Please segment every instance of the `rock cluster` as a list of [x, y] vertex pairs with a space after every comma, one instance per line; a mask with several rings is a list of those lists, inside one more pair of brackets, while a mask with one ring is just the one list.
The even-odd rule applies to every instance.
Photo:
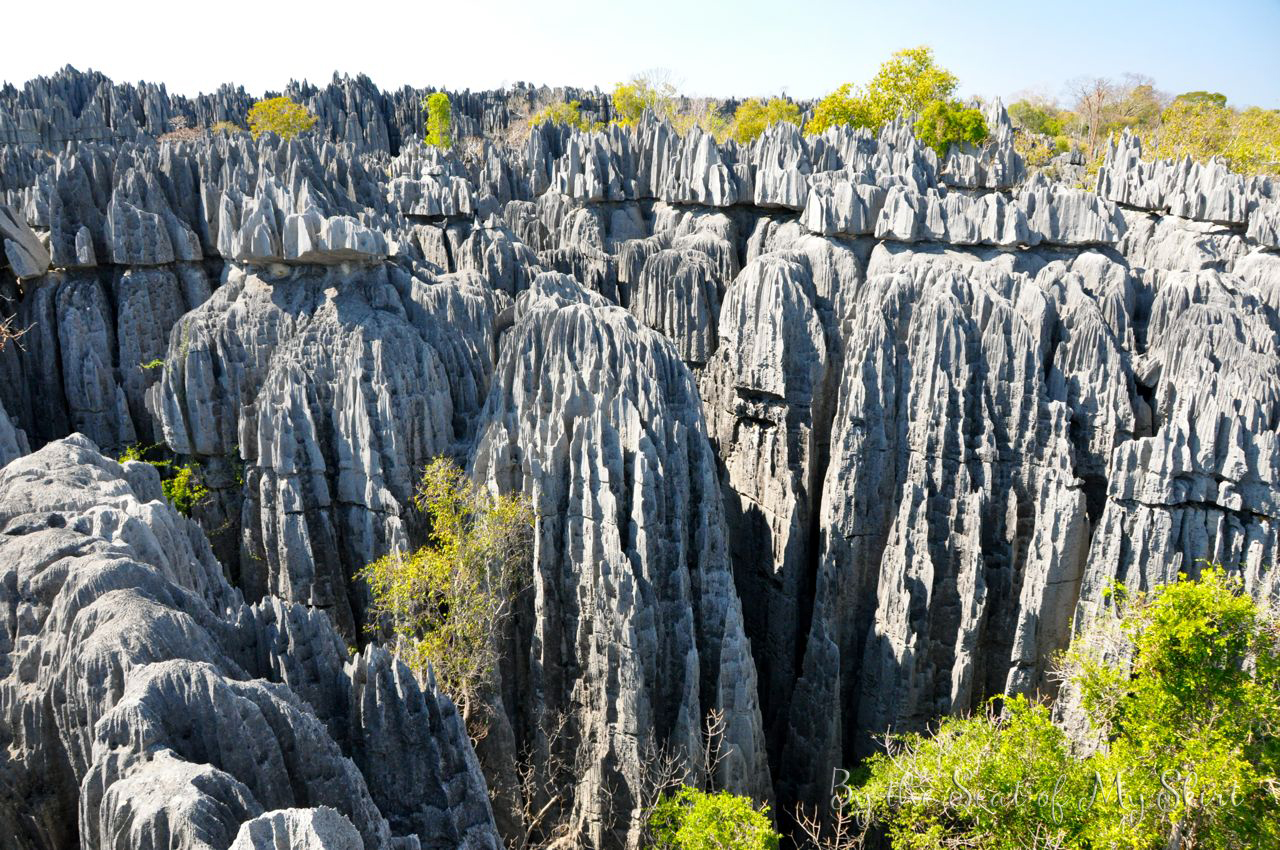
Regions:
[[[3, 823], [40, 846], [61, 846], [72, 830], [127, 843], [163, 821], [175, 835], [216, 814], [215, 846], [408, 846], [492, 841], [485, 792], [451, 706], [372, 645], [349, 659], [344, 644], [364, 641], [368, 595], [354, 574], [373, 557], [422, 544], [427, 528], [411, 504], [418, 469], [434, 455], [452, 455], [491, 490], [528, 493], [539, 513], [532, 588], [505, 636], [492, 729], [479, 748], [502, 828], [513, 835], [521, 806], [535, 801], [596, 847], [631, 846], [639, 839], [645, 765], [658, 753], [679, 753], [698, 776], [707, 713], [724, 717], [715, 783], [785, 808], [825, 796], [832, 770], [868, 752], [885, 728], [919, 728], [1001, 692], [1052, 692], [1051, 658], [1087, 618], [1105, 614], [1102, 591], [1113, 579], [1144, 589], [1213, 559], [1238, 571], [1258, 598], [1280, 597], [1271, 565], [1280, 549], [1280, 199], [1273, 182], [1231, 174], [1221, 163], [1147, 162], [1130, 136], [1111, 145], [1093, 193], [1025, 174], [1002, 107], [990, 108], [991, 141], [939, 158], [898, 121], [876, 133], [839, 127], [813, 137], [780, 123], [746, 146], [655, 119], [588, 132], [544, 123], [508, 140], [517, 115], [545, 93], [528, 87], [455, 95], [459, 131], [484, 138], [446, 153], [412, 143], [422, 91], [379, 92], [365, 77], [289, 88], [321, 118], [310, 138], [233, 135], [155, 142], [156, 130], [180, 115], [200, 123], [241, 119], [249, 101], [238, 89], [189, 100], [68, 71], [0, 94], [0, 316], [29, 332], [0, 359], [0, 520], [18, 618], [8, 632], [4, 731], [15, 753]], [[209, 541], [163, 506], [151, 467], [107, 461], [76, 431], [116, 456], [128, 445], [160, 443], [210, 489], [194, 512]], [[224, 723], [226, 714], [254, 723], [241, 749], [218, 751], [192, 722]], [[561, 795], [524, 801], [510, 778], [532, 764], [555, 787]], [[175, 809], [193, 783], [220, 802]], [[136, 752], [139, 737], [165, 742], [164, 757]], [[576, 92], [592, 115], [608, 117], [604, 99]], [[132, 627], [154, 636], [151, 650], [128, 640]]]
[[228, 584], [200, 529], [164, 504], [155, 468], [135, 461], [122, 465], [103, 457], [88, 439], [75, 434], [10, 463], [0, 474], [0, 554], [4, 619], [0, 652], [0, 735], [6, 750], [0, 817], [7, 840], [24, 847], [202, 847], [275, 848], [283, 845], [338, 848], [499, 847], [485, 792], [485, 784], [458, 713], [446, 696], [420, 688], [406, 668], [376, 646], [352, 656], [324, 613], [269, 597], [251, 606]]

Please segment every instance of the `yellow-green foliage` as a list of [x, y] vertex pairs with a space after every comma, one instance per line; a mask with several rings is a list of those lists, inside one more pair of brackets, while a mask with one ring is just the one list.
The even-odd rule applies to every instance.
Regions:
[[766, 805], [757, 810], [750, 798], [725, 792], [707, 793], [684, 785], [661, 799], [650, 816], [648, 826], [653, 839], [649, 850], [777, 850], [780, 836], [773, 828]]
[[1027, 131], [1027, 133], [1048, 136], [1060, 136], [1063, 132], [1065, 120], [1064, 112], [1050, 103], [1021, 99], [1010, 104], [1007, 110], [1010, 120], [1015, 128]]
[[718, 142], [724, 142], [729, 138], [732, 128], [732, 122], [716, 103], [706, 100], [696, 100], [687, 108], [673, 110], [670, 118], [673, 128], [681, 135], [685, 135], [695, 127], [710, 135]]
[[931, 48], [923, 46], [897, 51], [880, 69], [863, 90], [850, 83], [843, 84], [817, 104], [804, 132], [811, 134], [820, 133], [833, 126], [846, 125], [869, 128], [874, 131], [900, 116], [910, 117], [919, 113], [931, 102], [950, 100], [957, 86], [957, 79], [953, 74], [937, 65]]
[[271, 132], [284, 139], [290, 139], [311, 129], [318, 119], [304, 107], [287, 98], [282, 96], [259, 101], [253, 105], [248, 114], [249, 131], [256, 140], [263, 132]]
[[451, 108], [450, 100], [445, 92], [434, 92], [423, 101], [423, 107], [426, 113], [426, 134], [424, 140], [425, 144], [445, 149], [453, 147]]
[[799, 126], [800, 120], [800, 110], [798, 105], [783, 98], [771, 98], [767, 101], [753, 98], [741, 103], [735, 113], [732, 134], [734, 139], [743, 144], [748, 144], [761, 135], [767, 127], [775, 123], [784, 122]]
[[1154, 134], [1154, 144], [1149, 154], [1162, 158], [1189, 156], [1194, 160], [1205, 161], [1214, 156], [1222, 156], [1231, 169], [1243, 174], [1280, 174], [1280, 110], [1266, 110], [1256, 107], [1240, 111], [1225, 106], [1225, 102], [1204, 93], [1192, 93], [1199, 96], [1180, 96], [1163, 113], [1160, 127]]
[[198, 468], [194, 463], [176, 464], [161, 456], [165, 452], [160, 444], [145, 445], [134, 444], [125, 447], [118, 459], [120, 463], [139, 461], [155, 467], [162, 477], [161, 486], [166, 499], [183, 515], [190, 516], [192, 509], [206, 498], [209, 492], [202, 482]]
[[1029, 848], [1162, 850], [1167, 847], [1240, 848], [1280, 847], [1280, 621], [1246, 597], [1240, 584], [1214, 565], [1196, 581], [1181, 580], [1136, 600], [1116, 600], [1117, 619], [1106, 615], [1077, 638], [1066, 658], [1063, 673], [1077, 693], [1101, 745], [1086, 756], [1077, 755], [1045, 706], [1020, 697], [1006, 698], [1003, 710], [973, 717], [943, 719], [934, 735], [892, 735], [887, 753], [869, 759], [847, 801], [856, 812], [887, 828], [895, 847], [922, 850], [963, 847], [1015, 850]]
[[659, 118], [671, 118], [676, 91], [674, 85], [657, 74], [650, 73], [635, 76], [628, 83], [617, 83], [612, 94], [612, 104], [615, 115], [614, 122], [622, 126], [635, 126], [646, 109]]
[[236, 134], [246, 132], [245, 128], [230, 121], [217, 121], [210, 128], [210, 132], [215, 133]]
[[914, 125], [915, 135], [921, 143], [932, 148], [941, 160], [952, 144], [979, 144], [986, 140], [988, 132], [984, 116], [978, 109], [965, 106], [957, 101], [949, 100], [934, 100], [924, 105]]
[[866, 97], [874, 125], [879, 127], [900, 116], [909, 116], [921, 113], [929, 102], [950, 100], [959, 82], [953, 74], [937, 65], [932, 50], [923, 46], [898, 51], [883, 65], [867, 87]]
[[561, 102], [549, 104], [532, 116], [529, 121], [530, 128], [546, 123], [557, 124], [565, 124], [582, 131], [588, 131], [598, 128], [580, 114], [580, 101], [574, 100], [567, 103]]
[[176, 509], [185, 516], [190, 516], [192, 509], [208, 495], [208, 490], [201, 481], [196, 467], [191, 463], [173, 467], [174, 475], [162, 481], [162, 488], [165, 496]]
[[431, 528], [427, 544], [409, 554], [393, 553], [371, 563], [358, 574], [368, 583], [372, 594], [373, 631], [384, 626], [400, 639], [406, 662], [421, 675], [430, 665], [440, 686], [463, 708], [464, 717], [471, 721], [471, 712], [481, 701], [497, 662], [497, 645], [501, 628], [511, 611], [516, 595], [529, 581], [534, 515], [529, 502], [519, 494], [495, 496], [472, 482], [454, 462], [441, 457], [426, 466], [419, 486], [414, 506], [426, 513]]
[[141, 362], [138, 366], [145, 371], [160, 368], [162, 368], [164, 364], [163, 358], [155, 358], [149, 361]]
[[845, 83], [838, 87], [835, 91], [823, 98], [815, 105], [813, 113], [805, 127], [806, 134], [819, 134], [831, 127], [846, 125], [854, 127], [872, 127], [873, 123], [868, 105], [864, 97], [856, 91], [852, 83]]

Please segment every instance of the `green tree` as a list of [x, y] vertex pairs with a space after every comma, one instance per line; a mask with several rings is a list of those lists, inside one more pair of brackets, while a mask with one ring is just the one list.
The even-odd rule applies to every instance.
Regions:
[[574, 100], [567, 103], [559, 102], [549, 104], [534, 114], [529, 121], [529, 126], [534, 127], [545, 123], [558, 124], [565, 124], [582, 131], [597, 129], [599, 125], [594, 125], [581, 114], [579, 101]]
[[1181, 94], [1176, 97], [1174, 101], [1185, 101], [1195, 103], [1207, 103], [1219, 107], [1226, 107], [1227, 103], [1227, 99], [1226, 95], [1218, 92], [1210, 92], [1201, 90]]
[[801, 115], [799, 106], [790, 100], [775, 97], [766, 101], [754, 98], [749, 99], [741, 103], [735, 113], [732, 126], [732, 137], [740, 143], [748, 144], [761, 135], [767, 127], [775, 123], [784, 122], [799, 126]]
[[709, 793], [685, 786], [663, 797], [650, 816], [648, 826], [652, 839], [651, 850], [777, 850], [780, 836], [773, 828], [767, 805], [757, 810], [749, 798], [724, 792]]
[[451, 105], [448, 95], [443, 92], [434, 92], [423, 101], [423, 107], [426, 113], [426, 132], [424, 143], [433, 146], [444, 149], [450, 149], [453, 145], [451, 111]]
[[979, 109], [965, 106], [955, 100], [934, 100], [925, 105], [914, 125], [915, 134], [918, 140], [935, 151], [940, 159], [945, 157], [950, 145], [961, 143], [980, 144], [989, 136], [985, 118]]
[[879, 127], [901, 116], [909, 117], [922, 112], [928, 103], [951, 99], [959, 83], [953, 74], [937, 65], [932, 49], [924, 46], [897, 51], [879, 70], [868, 85], [866, 95], [875, 126]]
[[485, 718], [473, 712], [483, 701], [497, 662], [498, 639], [518, 593], [528, 584], [532, 552], [533, 511], [528, 501], [518, 494], [496, 496], [471, 481], [453, 461], [441, 457], [426, 465], [415, 499], [415, 507], [426, 514], [430, 528], [428, 543], [412, 552], [388, 554], [365, 567], [358, 575], [368, 583], [372, 598], [370, 631], [386, 628], [399, 640], [406, 662], [421, 676], [430, 665], [440, 686], [458, 703], [471, 729], [484, 724]]
[[674, 102], [677, 92], [675, 85], [671, 81], [669, 72], [661, 69], [655, 69], [638, 74], [626, 83], [617, 83], [612, 94], [612, 103], [615, 116], [614, 123], [627, 127], [635, 125], [647, 109], [660, 119], [671, 119], [674, 111]]
[[811, 116], [805, 127], [806, 134], [819, 134], [834, 126], [848, 125], [857, 128], [868, 128], [879, 129], [874, 124], [867, 101], [854, 87], [852, 83], [845, 83], [817, 103]]
[[929, 103], [951, 100], [958, 83], [955, 75], [937, 65], [932, 49], [923, 46], [897, 51], [880, 68], [864, 90], [856, 88], [852, 83], [845, 83], [818, 102], [805, 129], [806, 133], [821, 133], [831, 126], [846, 125], [868, 128], [876, 132], [887, 123], [901, 116], [912, 117], [920, 114]]
[[1009, 106], [1007, 111], [1011, 121], [1015, 127], [1036, 134], [1056, 137], [1063, 133], [1064, 123], [1060, 110], [1051, 104], [1024, 99], [1020, 99]]
[[1280, 174], [1280, 111], [1255, 108], [1238, 111], [1222, 105], [1213, 97], [1187, 98], [1179, 96], [1163, 113], [1160, 127], [1152, 135], [1155, 144], [1149, 146], [1150, 154], [1162, 158], [1177, 158], [1188, 156], [1197, 161], [1204, 162], [1215, 156], [1223, 157], [1231, 169], [1243, 174]]
[[271, 132], [283, 139], [290, 139], [311, 129], [318, 119], [304, 107], [285, 97], [276, 97], [259, 101], [252, 106], [248, 114], [249, 133], [256, 139], [264, 132]]
[[943, 719], [934, 735], [891, 735], [886, 753], [870, 759], [848, 797], [849, 807], [888, 829], [896, 848], [938, 850], [960, 846], [1004, 850], [1028, 847], [1164, 850], [1176, 835], [1183, 848], [1247, 848], [1280, 845], [1280, 622], [1244, 594], [1240, 584], [1212, 565], [1196, 581], [1184, 580], [1131, 600], [1115, 597], [1116, 617], [1104, 616], [1075, 640], [1062, 668], [1090, 721], [1097, 746], [1088, 756], [1075, 755], [1073, 743], [1041, 704], [1013, 696], [984, 716]]

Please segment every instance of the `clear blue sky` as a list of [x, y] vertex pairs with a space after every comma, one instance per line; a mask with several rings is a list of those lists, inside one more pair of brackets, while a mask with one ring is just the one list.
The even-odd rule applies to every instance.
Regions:
[[1222, 91], [1236, 104], [1280, 107], [1280, 0], [1166, 0], [1159, 2], [1080, 0], [1058, 3], [920, 0], [852, 2], [786, 0], [591, 2], [381, 2], [377, 0], [314, 0], [304, 5], [226, 0], [205, 4], [165, 2], [76, 2], [12, 2], [2, 15], [9, 37], [0, 48], [0, 79], [18, 83], [68, 64], [102, 71], [118, 81], [161, 80], [174, 92], [195, 93], [228, 81], [245, 85], [252, 95], [280, 88], [292, 77], [326, 82], [334, 71], [367, 73], [379, 86], [422, 85], [486, 88], [520, 80], [542, 83], [607, 86], [647, 67], [668, 67], [688, 93], [722, 96], [787, 92], [798, 97], [817, 97], [844, 81], [863, 81], [894, 49], [927, 43], [961, 80], [963, 93], [1006, 96], [1030, 88], [1058, 95], [1071, 77], [1145, 73], [1170, 93], [1201, 88]]

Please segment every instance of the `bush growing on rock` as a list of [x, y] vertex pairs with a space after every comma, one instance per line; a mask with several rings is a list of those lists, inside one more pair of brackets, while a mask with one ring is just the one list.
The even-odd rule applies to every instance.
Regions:
[[309, 130], [315, 125], [317, 118], [304, 107], [288, 98], [282, 96], [259, 101], [253, 105], [248, 114], [249, 131], [255, 139], [265, 132], [271, 132], [284, 139], [290, 139]]
[[1162, 114], [1159, 129], [1154, 132], [1154, 155], [1164, 158], [1178, 158], [1188, 156], [1197, 161], [1205, 161], [1216, 156], [1222, 156], [1232, 170], [1244, 174], [1280, 174], [1280, 110], [1266, 110], [1256, 107], [1240, 111], [1229, 108], [1212, 93], [1197, 92], [1178, 97]]
[[649, 818], [649, 827], [652, 837], [651, 850], [777, 850], [780, 836], [773, 828], [766, 806], [756, 809], [750, 798], [722, 791], [711, 793], [685, 786], [662, 798]]
[[801, 115], [798, 104], [782, 98], [771, 98], [767, 101], [755, 98], [751, 98], [740, 104], [734, 115], [732, 136], [740, 143], [748, 144], [761, 135], [767, 127], [775, 123], [784, 122], [799, 126]]
[[217, 121], [210, 128], [211, 133], [237, 134], [246, 132], [245, 128], [231, 121]]
[[209, 492], [200, 479], [197, 470], [193, 464], [188, 463], [173, 468], [174, 472], [173, 476], [162, 480], [162, 489], [169, 502], [184, 516], [190, 517], [194, 507], [204, 500]]
[[426, 113], [426, 132], [424, 140], [425, 144], [445, 149], [451, 148], [453, 144], [452, 132], [451, 105], [449, 98], [444, 92], [435, 92], [427, 97], [423, 102], [423, 107]]
[[943, 719], [934, 735], [891, 735], [886, 753], [869, 759], [860, 783], [847, 794], [851, 811], [887, 828], [897, 848], [983, 847], [1160, 848], [1171, 846], [1217, 848], [1280, 846], [1280, 621], [1245, 595], [1239, 582], [1214, 565], [1196, 581], [1183, 580], [1132, 600], [1116, 599], [1116, 617], [1106, 614], [1075, 640], [1061, 672], [1089, 719], [1088, 741], [1074, 741], [1052, 719], [1048, 707], [1017, 695], [982, 716]]
[[[162, 446], [134, 444], [125, 447], [117, 460], [122, 464], [131, 461], [138, 461], [154, 466], [161, 476], [161, 488], [166, 499], [184, 516], [190, 517], [193, 509], [208, 497], [209, 491], [202, 481], [198, 467], [193, 463], [175, 464], [172, 460], [156, 456], [162, 453]], [[145, 370], [151, 364], [140, 364]], [[163, 361], [152, 361], [163, 366]]]
[[668, 72], [657, 69], [644, 72], [633, 77], [629, 82], [616, 84], [611, 97], [615, 116], [613, 122], [625, 127], [634, 126], [647, 109], [660, 119], [672, 117], [674, 102], [677, 92]]
[[580, 101], [574, 100], [567, 103], [561, 102], [549, 104], [534, 114], [529, 120], [529, 127], [535, 127], [545, 123], [558, 124], [564, 124], [581, 131], [588, 131], [598, 129], [604, 125], [598, 123], [594, 124], [581, 114], [581, 106]]
[[915, 134], [921, 143], [931, 147], [938, 155], [940, 159], [945, 158], [947, 151], [952, 144], [981, 144], [988, 136], [988, 129], [981, 111], [952, 100], [936, 100], [927, 104], [921, 111], [914, 125]]
[[[955, 76], [937, 64], [931, 48], [922, 46], [899, 51], [883, 64], [864, 90], [847, 82], [817, 103], [804, 131], [809, 134], [821, 133], [833, 126], [846, 125], [871, 129], [873, 133], [895, 118], [918, 116], [934, 103], [946, 103], [948, 112], [956, 111], [951, 99], [959, 82]], [[982, 133], [985, 139], [985, 120]]]
[[421, 676], [431, 667], [440, 686], [456, 701], [473, 730], [484, 721], [475, 713], [497, 663], [497, 641], [519, 591], [528, 584], [532, 552], [533, 511], [529, 501], [519, 494], [495, 496], [473, 483], [453, 461], [440, 457], [426, 466], [414, 501], [415, 507], [426, 514], [430, 528], [428, 543], [410, 553], [392, 553], [369, 564], [358, 575], [369, 584], [372, 595], [372, 630], [384, 628], [401, 641], [406, 662]]

